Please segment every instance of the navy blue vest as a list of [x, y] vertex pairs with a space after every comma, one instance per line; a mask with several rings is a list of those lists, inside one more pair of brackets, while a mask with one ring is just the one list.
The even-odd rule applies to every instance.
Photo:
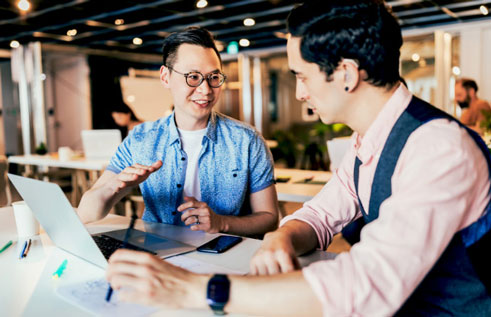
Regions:
[[[442, 315], [457, 316], [461, 315], [472, 316], [491, 316], [491, 262], [489, 254], [491, 246], [491, 201], [487, 207], [486, 213], [476, 222], [456, 233], [442, 255], [434, 266], [400, 309], [396, 315], [415, 316], [425, 315], [429, 316]], [[358, 196], [359, 204], [364, 217], [348, 227], [359, 240], [359, 233], [364, 223], [368, 223], [377, 219], [379, 214], [379, 208], [383, 201], [391, 195], [391, 180], [396, 164], [410, 134], [420, 126], [434, 119], [443, 118], [460, 123], [444, 112], [417, 98], [413, 97], [408, 107], [399, 118], [392, 129], [382, 151], [375, 173], [371, 191], [368, 213], [364, 209]], [[489, 174], [491, 175], [491, 162], [488, 148], [476, 132], [466, 128], [485, 156], [488, 163]], [[358, 195], [358, 181], [360, 160], [356, 157], [354, 172], [355, 187]], [[343, 231], [343, 235], [350, 233]]]

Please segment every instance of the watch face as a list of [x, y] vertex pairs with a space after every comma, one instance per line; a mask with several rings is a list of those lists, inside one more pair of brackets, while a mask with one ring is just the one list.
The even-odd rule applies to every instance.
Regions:
[[229, 298], [229, 294], [230, 282], [225, 275], [216, 275], [211, 278], [208, 284], [207, 293], [208, 304], [222, 303], [226, 303]]

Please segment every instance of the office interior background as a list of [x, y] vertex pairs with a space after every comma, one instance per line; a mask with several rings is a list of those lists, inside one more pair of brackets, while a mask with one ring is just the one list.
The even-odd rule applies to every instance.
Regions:
[[[80, 131], [90, 129], [116, 128], [110, 113], [121, 99], [129, 105], [141, 120], [155, 120], [170, 113], [173, 103], [170, 94], [159, 82], [162, 40], [171, 32], [195, 25], [208, 28], [214, 35], [224, 63], [223, 68], [228, 77], [216, 110], [253, 125], [269, 140], [275, 140], [277, 145], [272, 150], [277, 164], [283, 167], [313, 169], [328, 169], [327, 140], [352, 133], [347, 127], [322, 125], [308, 107], [295, 99], [295, 78], [287, 67], [285, 17], [297, 1], [285, 0], [139, 0], [110, 1], [82, 0], [67, 1], [55, 0], [12, 0], [1, 2], [0, 11], [0, 156], [31, 154], [43, 143], [48, 152], [57, 152], [59, 147], [67, 146], [75, 150], [82, 150]], [[475, 79], [479, 86], [479, 97], [491, 101], [491, 22], [489, 12], [491, 1], [454, 1], [394, 0], [387, 2], [401, 23], [404, 39], [401, 55], [401, 73], [412, 93], [458, 117], [460, 112], [453, 99], [453, 89], [456, 78], [464, 76]], [[307, 149], [313, 145], [322, 153], [321, 164], [314, 166], [307, 158]]]

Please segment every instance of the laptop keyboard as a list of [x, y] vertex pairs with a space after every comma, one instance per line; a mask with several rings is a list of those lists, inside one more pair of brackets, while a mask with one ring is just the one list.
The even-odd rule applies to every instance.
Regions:
[[[104, 235], [100, 235], [98, 236], [92, 236], [92, 237], [103, 254], [107, 260], [117, 249], [122, 248], [123, 242], [117, 239]], [[125, 248], [138, 251], [142, 251], [150, 253], [156, 255], [156, 253], [140, 247], [127, 243]]]

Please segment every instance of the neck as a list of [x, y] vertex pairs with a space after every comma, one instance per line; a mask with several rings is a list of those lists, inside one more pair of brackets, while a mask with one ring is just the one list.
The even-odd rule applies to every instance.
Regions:
[[351, 128], [362, 136], [364, 136], [366, 132], [375, 120], [384, 106], [399, 86], [397, 84], [389, 90], [383, 87], [375, 87], [368, 84], [364, 84], [357, 88], [357, 94], [350, 103], [350, 109], [346, 123]]
[[207, 117], [196, 119], [198, 118], [192, 118], [186, 117], [181, 114], [177, 111], [175, 111], [174, 116], [176, 125], [179, 129], [184, 130], [198, 130], [205, 129], [207, 126], [210, 115], [206, 116]]

